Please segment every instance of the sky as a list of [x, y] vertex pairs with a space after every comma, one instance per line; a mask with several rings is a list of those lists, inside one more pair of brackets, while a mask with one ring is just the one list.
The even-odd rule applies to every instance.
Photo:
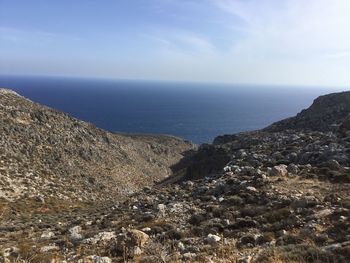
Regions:
[[29, 0], [0, 0], [0, 74], [54, 75], [127, 79], [167, 80], [278, 85], [350, 86], [350, 0], [344, 0]]

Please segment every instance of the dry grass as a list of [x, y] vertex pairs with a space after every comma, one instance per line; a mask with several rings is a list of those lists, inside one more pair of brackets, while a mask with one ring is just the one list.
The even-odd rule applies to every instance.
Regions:
[[54, 253], [48, 252], [42, 252], [37, 248], [37, 244], [36, 244], [32, 241], [25, 239], [23, 239], [18, 241], [18, 255], [16, 258], [12, 258], [12, 262], [31, 263], [50, 263], [54, 261], [52, 260], [58, 260], [63, 259], [57, 254], [59, 253], [52, 252]]
[[272, 249], [264, 251], [260, 256], [258, 262], [271, 263], [285, 262], [292, 263], [333, 263], [338, 262], [334, 255], [323, 251], [311, 243], [309, 244], [303, 243], [305, 244], [294, 245], [290, 245], [279, 247]]

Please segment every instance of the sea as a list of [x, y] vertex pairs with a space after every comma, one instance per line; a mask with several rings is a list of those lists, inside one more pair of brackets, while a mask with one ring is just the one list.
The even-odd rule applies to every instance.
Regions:
[[0, 87], [9, 88], [34, 101], [67, 113], [76, 118], [92, 123], [98, 127], [112, 132], [158, 134], [165, 134], [177, 136], [196, 143], [210, 143], [216, 136], [260, 129], [276, 121], [293, 116], [305, 108], [309, 107], [315, 98], [321, 95], [337, 91], [341, 91], [345, 88], [324, 87], [320, 88], [312, 87], [240, 85], [216, 83], [121, 80], [85, 78], [54, 77], [40, 76], [10, 76], [0, 75]]

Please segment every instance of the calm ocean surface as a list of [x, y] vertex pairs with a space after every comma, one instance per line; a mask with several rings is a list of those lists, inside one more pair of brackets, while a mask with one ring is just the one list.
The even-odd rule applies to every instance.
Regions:
[[275, 121], [294, 115], [302, 109], [310, 106], [314, 98], [320, 95], [336, 91], [337, 89], [318, 88], [247, 86], [216, 84], [158, 82], [144, 81], [131, 81], [42, 77], [16, 77], [0, 76], [0, 87], [10, 88], [35, 101], [65, 112], [75, 117], [92, 123], [101, 128], [111, 131], [138, 133], [155, 133], [176, 135], [197, 143], [211, 142], [217, 135], [230, 134], [242, 131], [253, 130], [265, 127]]

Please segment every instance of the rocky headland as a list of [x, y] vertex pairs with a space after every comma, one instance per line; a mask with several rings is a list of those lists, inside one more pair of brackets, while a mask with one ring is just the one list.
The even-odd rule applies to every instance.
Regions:
[[304, 110], [296, 116], [273, 124], [262, 130], [217, 137], [212, 144], [202, 145], [198, 147], [175, 137], [112, 134], [56, 111], [32, 102], [11, 91], [2, 89], [0, 93], [0, 215], [0, 234], [1, 262], [206, 262], [348, 262], [350, 255], [350, 92], [336, 93], [317, 98], [309, 109]]

